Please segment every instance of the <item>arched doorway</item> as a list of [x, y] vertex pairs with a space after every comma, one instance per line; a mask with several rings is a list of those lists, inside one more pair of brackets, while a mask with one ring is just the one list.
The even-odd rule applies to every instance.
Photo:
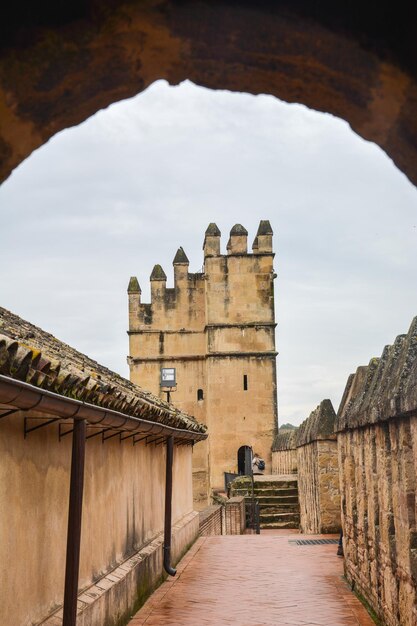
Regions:
[[238, 463], [238, 475], [251, 475], [252, 453], [252, 448], [246, 445], [242, 446], [238, 449], [237, 459]]

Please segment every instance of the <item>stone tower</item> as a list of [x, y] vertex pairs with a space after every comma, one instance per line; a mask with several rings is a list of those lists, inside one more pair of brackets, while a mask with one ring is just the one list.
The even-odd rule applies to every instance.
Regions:
[[250, 446], [266, 460], [266, 473], [271, 473], [271, 447], [277, 424], [276, 364], [274, 304], [272, 231], [269, 221], [261, 221], [250, 254], [247, 250], [247, 230], [238, 223], [231, 229], [226, 256], [220, 252], [221, 234], [214, 222], [207, 228], [203, 245], [204, 265], [202, 273], [190, 273], [188, 258], [181, 247], [174, 257], [174, 288], [167, 288], [165, 273], [160, 265], [155, 266], [151, 275], [151, 304], [141, 304], [141, 288], [136, 277], [131, 277], [128, 289], [129, 307], [129, 363], [131, 380], [154, 393], [165, 397], [160, 387], [161, 368], [176, 368], [177, 389], [171, 394], [171, 400], [178, 408], [191, 414], [208, 425], [209, 439], [194, 448], [193, 467], [195, 504], [198, 509], [206, 506], [212, 490], [224, 486], [224, 472], [238, 472], [237, 459], [239, 447]]

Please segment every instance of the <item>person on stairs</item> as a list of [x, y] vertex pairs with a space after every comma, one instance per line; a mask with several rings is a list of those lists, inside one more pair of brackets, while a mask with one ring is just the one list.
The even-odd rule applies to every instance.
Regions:
[[263, 475], [265, 468], [265, 464], [264, 460], [260, 457], [258, 453], [255, 453], [252, 459], [252, 469], [253, 475]]

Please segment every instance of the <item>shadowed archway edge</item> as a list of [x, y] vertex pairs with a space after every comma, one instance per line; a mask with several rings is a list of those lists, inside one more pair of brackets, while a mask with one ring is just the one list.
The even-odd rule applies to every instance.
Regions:
[[271, 94], [285, 101], [302, 103], [310, 108], [331, 113], [346, 120], [359, 135], [380, 145], [412, 182], [417, 183], [417, 62], [416, 58], [417, 20], [408, 3], [385, 8], [373, 3], [315, 1], [240, 1], [148, 0], [125, 2], [114, 0], [42, 3], [25, 2], [16, 2], [0, 29], [1, 42], [0, 73], [0, 180], [7, 178], [11, 171], [33, 151], [62, 129], [79, 124], [97, 111], [117, 101], [136, 95], [156, 80], [163, 78], [173, 85], [188, 79], [199, 85], [214, 89]]

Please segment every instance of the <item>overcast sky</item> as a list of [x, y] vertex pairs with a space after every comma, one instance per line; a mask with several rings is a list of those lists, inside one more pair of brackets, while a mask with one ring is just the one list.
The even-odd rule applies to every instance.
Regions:
[[181, 244], [190, 258], [190, 271], [201, 270], [203, 234], [209, 222], [215, 221], [221, 230], [223, 254], [231, 227], [238, 222], [248, 229], [250, 246], [260, 219], [269, 219], [274, 229], [277, 325], [279, 421], [300, 424], [323, 398], [330, 398], [337, 409], [349, 373], [375, 356], [400, 333], [406, 332], [417, 309], [417, 191], [379, 148], [355, 135], [344, 121], [294, 105], [283, 103], [272, 97], [209, 91], [187, 82], [175, 88], [160, 80], [136, 98], [111, 106], [79, 126], [58, 134], [22, 164], [0, 189], [2, 236], [0, 274], [1, 304], [127, 377], [127, 286], [130, 275], [138, 275], [145, 301], [149, 301], [149, 277], [154, 263], [161, 263], [168, 276], [168, 287], [173, 284], [172, 259]]

